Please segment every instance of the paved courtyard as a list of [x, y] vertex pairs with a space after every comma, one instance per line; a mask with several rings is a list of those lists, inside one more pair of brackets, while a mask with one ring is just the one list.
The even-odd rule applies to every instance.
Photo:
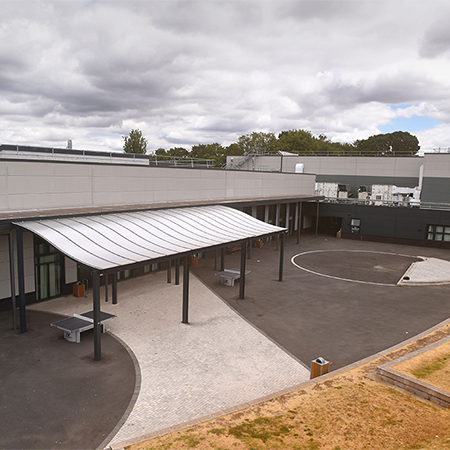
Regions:
[[[102, 302], [101, 310], [117, 315], [116, 319], [109, 321], [107, 328], [129, 346], [138, 359], [141, 381], [138, 398], [129, 416], [112, 439], [112, 444], [127, 441], [131, 442], [140, 437], [186, 422], [226, 411], [294, 386], [309, 379], [309, 370], [243, 319], [194, 276], [190, 278], [190, 304], [189, 325], [181, 324], [182, 285], [167, 284], [164, 271], [144, 277], [124, 281], [119, 284], [119, 300], [117, 305]], [[65, 297], [38, 304], [31, 308], [70, 315], [83, 312], [92, 307], [90, 292], [86, 298]], [[78, 345], [67, 341], [67, 346]]]
[[[412, 337], [448, 318], [450, 309], [450, 286], [439, 283], [450, 280], [450, 256], [443, 250], [303, 236], [298, 246], [293, 239], [287, 240], [284, 281], [278, 282], [278, 254], [274, 242], [252, 252], [252, 258], [247, 261], [246, 295], [244, 300], [239, 300], [239, 282], [233, 287], [221, 285], [212, 259], [201, 260], [191, 275], [189, 325], [181, 324], [182, 285], [167, 284], [165, 271], [120, 282], [118, 286], [118, 304], [105, 303], [103, 289], [101, 309], [118, 316], [106, 324], [111, 335], [103, 335], [105, 361], [111, 353], [107, 338], [117, 336], [134, 356], [136, 387], [128, 408], [111, 431], [97, 430], [113, 449], [180, 426], [238, 409], [271, 396], [294, 389], [309, 378], [310, 360], [321, 356], [333, 362], [331, 370], [350, 364]], [[63, 297], [28, 307], [29, 313], [49, 314], [71, 315], [92, 309], [92, 294], [89, 290], [86, 298]], [[92, 338], [86, 331], [81, 344], [69, 343], [61, 338], [62, 332], [48, 326], [51, 340], [69, 351], [89, 342], [89, 362], [94, 368]], [[226, 256], [226, 267], [239, 267], [240, 254]], [[106, 400], [104, 410], [115, 408]], [[402, 280], [407, 286], [398, 286]], [[79, 448], [73, 445], [62, 448]]]
[[[294, 237], [286, 241], [284, 272], [284, 282], [278, 282], [278, 253], [274, 242], [252, 250], [251, 259], [247, 260], [246, 267], [251, 272], [246, 277], [246, 292], [244, 300], [239, 299], [239, 283], [234, 287], [222, 286], [215, 275], [214, 260], [200, 260], [194, 272], [231, 306], [259, 329], [308, 366], [312, 360], [320, 356], [333, 363], [329, 369], [335, 370], [382, 351], [424, 331], [447, 319], [450, 315], [450, 284], [440, 284], [440, 281], [450, 282], [450, 254], [449, 250], [341, 239], [319, 236], [303, 235], [298, 245]], [[240, 254], [226, 255], [225, 268], [239, 267]], [[409, 274], [410, 280], [402, 280]], [[403, 286], [398, 285], [399, 280], [403, 282]]]

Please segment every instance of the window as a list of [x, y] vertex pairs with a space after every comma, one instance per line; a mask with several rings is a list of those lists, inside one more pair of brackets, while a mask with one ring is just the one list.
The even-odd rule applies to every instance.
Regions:
[[117, 272], [117, 278], [118, 280], [130, 278], [132, 273], [130, 268], [125, 270]]
[[450, 242], [450, 226], [434, 225], [428, 225], [427, 236], [427, 240]]
[[360, 233], [361, 221], [360, 219], [351, 219], [350, 225], [351, 233]]
[[34, 236], [34, 250], [35, 272], [35, 284], [36, 300], [42, 300], [55, 297], [61, 294], [64, 274], [64, 260], [62, 254], [55, 248], [37, 236]]
[[160, 270], [160, 263], [153, 263], [144, 266], [144, 273], [146, 273], [155, 272]]

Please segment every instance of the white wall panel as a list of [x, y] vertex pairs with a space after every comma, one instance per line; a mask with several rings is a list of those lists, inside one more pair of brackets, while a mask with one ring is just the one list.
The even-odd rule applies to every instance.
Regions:
[[65, 280], [66, 284], [74, 283], [78, 281], [77, 278], [77, 263], [71, 259], [67, 257], [65, 257]]
[[155, 202], [178, 202], [196, 200], [230, 200], [254, 197], [301, 195], [314, 195], [314, 176], [308, 175], [236, 171], [138, 166], [99, 165], [25, 161], [0, 161], [0, 186], [4, 186], [7, 197], [0, 200], [4, 211], [11, 210], [15, 211], [35, 209], [120, 205], [147, 204]]

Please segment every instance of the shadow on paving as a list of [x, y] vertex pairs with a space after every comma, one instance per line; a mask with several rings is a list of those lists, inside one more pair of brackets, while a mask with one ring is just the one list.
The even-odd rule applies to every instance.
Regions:
[[135, 389], [136, 377], [134, 363], [128, 352], [119, 341], [107, 333], [102, 334], [102, 360], [97, 362], [93, 360], [93, 330], [83, 332], [80, 344], [70, 343], [64, 339], [62, 331], [50, 326], [51, 321], [59, 320], [62, 316], [36, 311], [27, 311], [28, 331], [22, 335], [11, 329], [11, 311], [0, 312], [0, 393], [1, 397], [0, 448], [5, 449], [96, 449], [119, 422], [129, 405]]
[[[199, 265], [193, 269], [197, 276], [231, 306], [260, 330], [309, 367], [312, 360], [320, 356], [333, 363], [329, 370], [335, 370], [374, 354], [406, 340], [447, 319], [450, 315], [450, 286], [401, 286], [396, 285], [412, 262], [416, 261], [418, 256], [429, 256], [448, 260], [450, 256], [446, 250], [331, 238], [320, 236], [316, 239], [306, 234], [297, 245], [295, 237], [286, 240], [283, 282], [278, 281], [279, 254], [274, 243], [265, 244], [262, 249], [252, 248], [252, 258], [246, 260], [246, 269], [252, 271], [245, 278], [245, 300], [239, 300], [239, 280], [234, 287], [222, 285], [215, 273], [219, 271], [220, 256], [218, 251], [216, 270], [214, 259], [199, 260]], [[379, 285], [352, 282], [323, 276], [302, 270], [291, 263], [291, 257], [304, 252], [311, 252], [295, 258], [295, 262], [313, 272], [366, 282], [387, 284]], [[240, 268], [240, 252], [225, 257], [225, 268]]]

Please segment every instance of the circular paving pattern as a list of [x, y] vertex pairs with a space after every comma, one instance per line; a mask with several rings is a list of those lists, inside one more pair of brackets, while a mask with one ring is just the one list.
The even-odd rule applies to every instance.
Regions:
[[423, 261], [422, 257], [394, 253], [373, 251], [355, 250], [313, 250], [294, 255], [291, 259], [292, 264], [302, 270], [309, 273], [320, 276], [348, 282], [395, 287], [408, 269], [414, 262]]

